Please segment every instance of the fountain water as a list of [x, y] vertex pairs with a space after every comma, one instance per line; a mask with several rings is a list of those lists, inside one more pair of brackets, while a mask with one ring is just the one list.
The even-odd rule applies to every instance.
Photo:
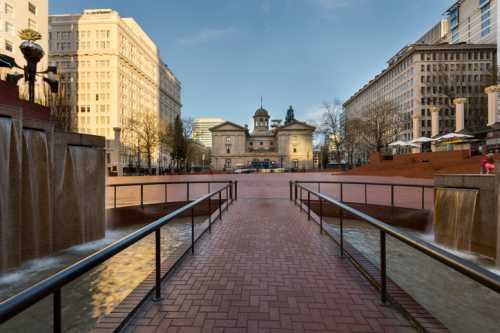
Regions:
[[98, 188], [105, 180], [99, 181], [103, 174], [100, 168], [104, 163], [102, 151], [99, 151], [92, 148], [77, 146], [68, 146], [66, 152], [64, 160], [63, 174], [60, 182], [56, 186], [55, 210], [57, 226], [54, 239], [55, 249], [62, 249], [74, 245], [99, 239], [104, 237], [105, 229], [102, 212], [104, 211], [104, 198], [98, 194], [102, 192]]
[[20, 264], [20, 222], [19, 210], [20, 198], [20, 156], [17, 144], [18, 140], [15, 122], [8, 118], [0, 117], [0, 216], [0, 271], [8, 267]]
[[50, 254], [52, 250], [53, 229], [51, 211], [50, 170], [49, 152], [46, 133], [42, 131], [24, 129], [23, 134], [22, 177], [22, 225], [21, 240], [23, 245], [21, 255], [22, 261]]
[[478, 224], [479, 218], [479, 210], [477, 209], [479, 190], [452, 188], [436, 188], [435, 207], [435, 216], [434, 225], [435, 241], [438, 243], [454, 249], [472, 252], [472, 245], [474, 229]]

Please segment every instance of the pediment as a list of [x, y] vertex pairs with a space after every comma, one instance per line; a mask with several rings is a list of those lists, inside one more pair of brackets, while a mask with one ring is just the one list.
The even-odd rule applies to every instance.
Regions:
[[314, 131], [315, 129], [315, 127], [303, 122], [298, 121], [294, 121], [286, 125], [279, 127], [278, 130], [307, 130]]
[[247, 129], [243, 127], [234, 123], [228, 121], [210, 128], [209, 130], [213, 132], [216, 131], [244, 131]]

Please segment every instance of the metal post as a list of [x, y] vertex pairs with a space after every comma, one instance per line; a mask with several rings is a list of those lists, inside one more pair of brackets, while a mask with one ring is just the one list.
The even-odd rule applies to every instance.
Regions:
[[339, 217], [340, 221], [340, 254], [342, 258], [344, 256], [343, 235], [343, 210], [344, 209], [340, 208], [340, 213]]
[[191, 208], [191, 241], [192, 245], [191, 246], [191, 250], [192, 254], [194, 254], [194, 250], [195, 236], [195, 231], [194, 214], [194, 208], [195, 207]]
[[227, 185], [225, 189], [226, 199], [226, 205], [225, 210], [228, 210], [229, 204], [228, 189]]
[[381, 278], [381, 301], [385, 304], [387, 300], [387, 291], [386, 270], [386, 235], [384, 231], [380, 229], [380, 252], [381, 258], [380, 256]]
[[233, 182], [231, 181], [229, 185], [227, 186], [229, 186], [229, 190], [231, 202], [233, 202], [234, 198], [233, 200]]
[[364, 187], [364, 195], [365, 205], [366, 205], [368, 204], [367, 199], [367, 185], [365, 182]]
[[290, 200], [293, 200], [292, 186], [292, 182], [290, 179], [289, 184], [289, 192]]
[[155, 230], [155, 285], [155, 295], [153, 299], [153, 301], [160, 301], [161, 299], [161, 231], [159, 228]]
[[320, 223], [320, 232], [323, 233], [323, 205], [322, 201], [323, 201], [320, 197], [319, 199], [319, 203], [320, 209], [319, 207]]
[[308, 220], [312, 219], [311, 218], [311, 214], [310, 199], [310, 191], [306, 192], [308, 193], [307, 199], [308, 201], [308, 205], [307, 203], [308, 209]]
[[221, 197], [221, 193], [220, 189], [218, 193], [219, 197], [219, 220], [222, 220], [222, 204]]
[[300, 206], [300, 210], [303, 210], [302, 204], [303, 202], [303, 190], [301, 186], [300, 191], [300, 197], [299, 202]]
[[394, 207], [394, 185], [391, 185], [391, 207]]
[[422, 187], [421, 200], [421, 206], [422, 210], [425, 209], [425, 187]]
[[343, 183], [340, 183], [340, 201], [343, 202]]
[[318, 193], [321, 193], [321, 184], [322, 183], [318, 182]]
[[61, 289], [58, 289], [54, 291], [53, 296], [53, 332], [56, 333], [61, 333], [62, 331], [62, 313], [61, 315], [62, 308], [61, 293]]
[[114, 208], [117, 208], [117, 188], [118, 187], [114, 186]]
[[187, 187], [187, 202], [191, 201], [190, 200], [190, 183], [188, 182], [186, 183]]
[[235, 200], [237, 200], [238, 194], [238, 181], [235, 181]]
[[164, 194], [165, 199], [165, 201], [164, 199], [165, 203], [168, 203], [168, 190], [166, 182], [164, 185], [165, 185], [164, 188], [164, 192], [165, 196]]
[[296, 182], [294, 185], [294, 204], [297, 204], [297, 198], [298, 186]]
[[143, 184], [141, 184], [140, 186], [141, 204], [142, 209], [144, 206], [144, 197]]
[[212, 222], [211, 219], [212, 215], [211, 208], [211, 197], [209, 197], [208, 202], [208, 206], [209, 222], [209, 233], [211, 233], [211, 226]]
[[209, 182], [207, 183], [208, 187], [208, 192], [206, 193], [210, 193], [211, 189], [211, 183]]

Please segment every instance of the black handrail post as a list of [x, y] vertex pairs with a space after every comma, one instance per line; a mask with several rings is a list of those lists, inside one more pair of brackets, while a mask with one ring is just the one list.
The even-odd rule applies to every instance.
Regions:
[[222, 220], [222, 204], [221, 197], [221, 193], [220, 189], [218, 193], [219, 197], [219, 220]]
[[190, 200], [190, 183], [188, 182], [186, 183], [187, 187], [186, 191], [187, 199], [186, 201], [189, 202]]
[[207, 194], [210, 193], [211, 189], [211, 183], [209, 182], [207, 182], [208, 191]]
[[208, 208], [209, 222], [208, 220], [209, 224], [209, 233], [211, 233], [211, 226], [212, 222], [211, 220], [212, 216], [211, 205], [211, 197], [209, 197], [208, 200]]
[[421, 207], [423, 211], [425, 208], [425, 187], [422, 187], [421, 200]]
[[308, 198], [307, 196], [308, 204], [308, 220], [312, 219], [311, 218], [311, 214], [310, 199], [310, 191], [306, 192], [308, 193]]
[[161, 229], [159, 228], [155, 230], [155, 295], [153, 299], [153, 301], [157, 302], [161, 300]]
[[319, 201], [320, 209], [319, 207], [320, 223], [320, 233], [323, 233], [323, 202], [322, 204], [323, 200], [322, 201], [321, 197], [319, 197]]
[[192, 245], [191, 246], [191, 251], [193, 255], [194, 253], [195, 235], [195, 231], [194, 214], [194, 208], [195, 207], [191, 208], [191, 241]]
[[229, 186], [229, 192], [231, 201], [232, 203], [234, 199], [233, 198], [233, 182], [232, 180], [228, 186]]
[[235, 200], [237, 200], [238, 194], [238, 181], [235, 181]]
[[318, 193], [321, 193], [321, 184], [322, 183], [318, 182]]
[[394, 185], [391, 184], [391, 207], [394, 207]]
[[340, 224], [340, 254], [342, 258], [344, 255], [344, 247], [343, 240], [344, 242], [343, 235], [343, 210], [344, 209], [340, 208], [339, 220]]
[[293, 200], [292, 187], [292, 182], [290, 179], [289, 184], [289, 192], [290, 200]]
[[144, 197], [143, 184], [141, 184], [140, 187], [141, 203], [141, 208], [144, 208]]
[[118, 187], [114, 186], [114, 208], [117, 208], [117, 188]]
[[386, 233], [382, 230], [380, 230], [380, 251], [381, 258], [380, 256], [381, 274], [381, 301], [385, 304], [387, 300], [387, 288], [386, 267]]
[[168, 190], [167, 185], [168, 187], [167, 183], [165, 183], [164, 190], [165, 203], [168, 203]]
[[303, 208], [303, 189], [304, 188], [300, 187], [300, 200], [299, 198], [300, 209], [302, 212]]
[[340, 183], [340, 201], [343, 202], [343, 183]]
[[225, 189], [226, 201], [226, 205], [225, 210], [227, 211], [229, 207], [229, 200], [228, 193], [228, 189], [227, 185]]
[[297, 181], [295, 184], [295, 194], [294, 203], [297, 204]]
[[367, 198], [367, 185], [365, 182], [364, 187], [364, 193], [365, 207], [368, 203]]
[[61, 289], [56, 289], [53, 294], [53, 332], [56, 333], [61, 333], [62, 331], [62, 306], [61, 293]]

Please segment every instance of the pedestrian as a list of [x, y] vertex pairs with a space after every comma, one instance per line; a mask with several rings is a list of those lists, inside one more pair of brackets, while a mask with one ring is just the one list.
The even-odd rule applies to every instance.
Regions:
[[484, 169], [485, 167], [486, 174], [490, 174], [490, 173], [494, 172], [495, 166], [495, 164], [494, 155], [490, 153], [490, 154], [487, 155], [488, 158], [485, 164], [484, 165]]
[[480, 174], [482, 174], [486, 173], [485, 165], [488, 161], [488, 157], [487, 154], [483, 154], [480, 160]]

